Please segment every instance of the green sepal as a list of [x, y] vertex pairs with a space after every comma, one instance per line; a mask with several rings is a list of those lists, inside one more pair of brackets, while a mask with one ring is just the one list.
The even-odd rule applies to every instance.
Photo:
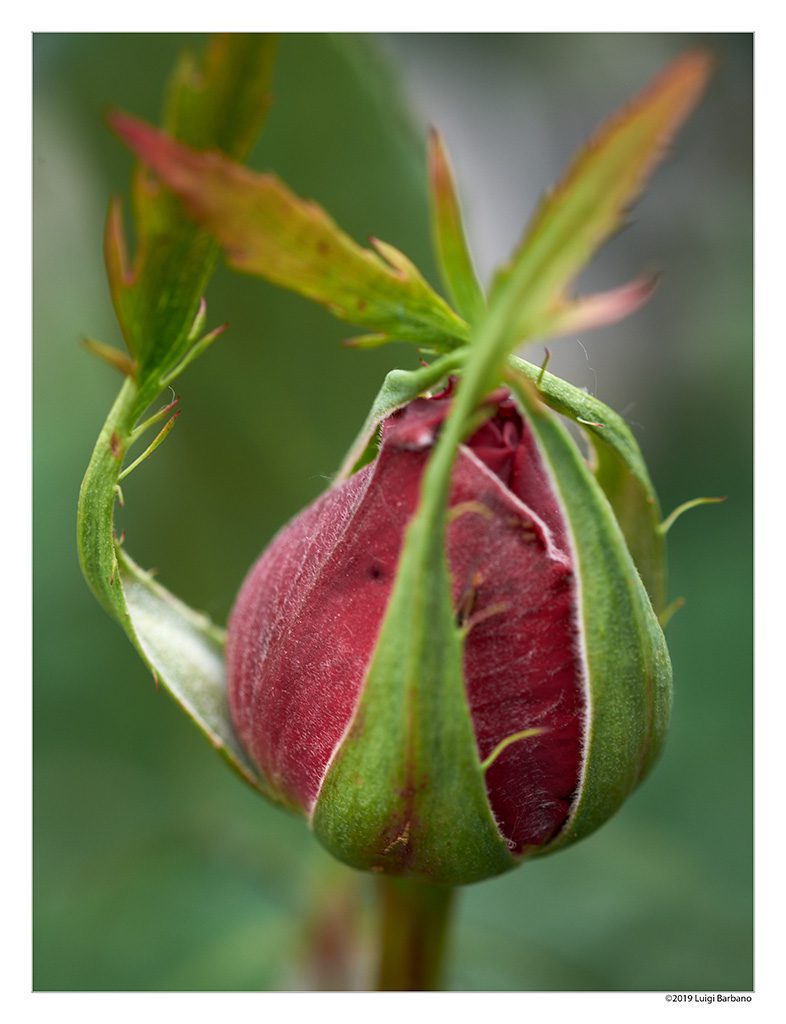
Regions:
[[661, 511], [651, 479], [636, 439], [622, 417], [605, 404], [574, 385], [518, 357], [510, 357], [510, 366], [535, 384], [543, 400], [554, 410], [576, 422], [586, 434], [594, 451], [593, 473], [610, 503], [634, 561], [657, 613], [662, 612], [666, 602], [666, 555], [665, 534], [661, 527]]
[[436, 385], [463, 364], [466, 353], [460, 350], [442, 357], [433, 363], [411, 371], [395, 369], [387, 374], [362, 427], [344, 459], [336, 477], [336, 483], [346, 479], [373, 460], [377, 453], [376, 432], [382, 421], [394, 411], [401, 408]]
[[426, 497], [408, 528], [393, 590], [354, 719], [328, 770], [312, 818], [315, 834], [330, 852], [355, 868], [405, 875], [440, 884], [466, 884], [501, 873], [516, 864], [494, 820], [487, 796], [463, 679], [463, 638], [455, 620], [445, 548], [444, 506]]
[[648, 771], [664, 740], [671, 707], [671, 666], [663, 633], [610, 505], [564, 426], [546, 409], [527, 380], [511, 375], [510, 381], [539, 444], [540, 451], [550, 471], [570, 530], [578, 574], [579, 621], [582, 633], [585, 664], [588, 715], [583, 770], [578, 798], [566, 825], [554, 841], [533, 853], [548, 853], [591, 833], [613, 814]]
[[[312, 817], [314, 832], [331, 853], [353, 866], [445, 884], [467, 884], [501, 873], [517, 864], [496, 823], [488, 799], [463, 677], [463, 634], [456, 622], [446, 550], [447, 505], [452, 471], [458, 447], [508, 352], [507, 306], [490, 311], [468, 354], [456, 397], [424, 471], [418, 508], [406, 531], [392, 591], [353, 721], [326, 773]], [[382, 398], [377, 415], [388, 399]]]

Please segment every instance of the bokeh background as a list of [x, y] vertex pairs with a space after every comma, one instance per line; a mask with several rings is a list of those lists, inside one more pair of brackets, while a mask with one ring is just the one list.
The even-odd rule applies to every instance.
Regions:
[[[718, 59], [710, 91], [634, 212], [634, 225], [609, 243], [580, 282], [587, 288], [612, 286], [649, 267], [665, 271], [650, 306], [620, 326], [554, 343], [552, 367], [626, 414], [640, 440], [666, 511], [695, 495], [728, 495], [727, 504], [691, 512], [671, 532], [671, 595], [687, 598], [668, 630], [677, 687], [673, 725], [665, 754], [651, 778], [600, 833], [568, 850], [462, 892], [448, 985], [456, 989], [551, 990], [744, 990], [752, 987], [752, 36], [512, 35], [292, 36], [281, 41], [270, 120], [249, 162], [280, 174], [298, 193], [319, 200], [359, 241], [374, 233], [400, 247], [436, 282], [428, 238], [423, 143], [428, 122], [441, 127], [454, 160], [474, 250], [484, 279], [508, 255], [541, 191], [554, 181], [587, 134], [675, 54], [695, 45], [708, 46]], [[100, 610], [81, 579], [75, 552], [75, 509], [80, 478], [119, 381], [77, 344], [82, 333], [119, 343], [101, 265], [102, 224], [110, 194], [126, 192], [132, 161], [101, 123], [110, 105], [156, 120], [166, 74], [183, 47], [201, 48], [200, 36], [36, 35], [34, 42], [34, 384], [35, 390], [34, 987], [39, 990], [285, 989], [358, 983], [334, 964], [345, 925], [355, 912], [370, 930], [370, 881], [332, 864], [298, 820], [268, 806], [233, 776], [152, 680], [117, 626]], [[210, 323], [230, 320], [230, 332], [180, 380], [183, 414], [166, 445], [129, 480], [121, 519], [132, 554], [189, 603], [224, 621], [244, 573], [279, 526], [321, 491], [339, 463], [387, 369], [415, 364], [408, 346], [358, 354], [339, 347], [349, 330], [306, 301], [221, 268], [208, 292]]]

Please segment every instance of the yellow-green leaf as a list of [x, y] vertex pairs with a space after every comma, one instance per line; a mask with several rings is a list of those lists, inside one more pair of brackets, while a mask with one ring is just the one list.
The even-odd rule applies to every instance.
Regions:
[[509, 264], [498, 271], [491, 297], [512, 288], [517, 311], [515, 329], [521, 340], [548, 332], [552, 309], [561, 302], [565, 290], [602, 243], [621, 225], [626, 211], [639, 194], [670, 141], [701, 95], [710, 71], [710, 58], [703, 52], [691, 52], [675, 60], [639, 96], [606, 123], [579, 154], [561, 183], [544, 199]]
[[475, 323], [483, 314], [485, 307], [485, 299], [477, 277], [467, 243], [455, 182], [442, 139], [438, 132], [432, 131], [429, 141], [429, 181], [430, 185], [432, 238], [444, 284], [453, 303], [461, 315], [471, 323]]
[[373, 249], [363, 248], [341, 230], [319, 205], [299, 197], [273, 175], [253, 172], [213, 152], [199, 152], [182, 145], [143, 122], [119, 113], [110, 120], [116, 132], [184, 203], [190, 215], [214, 235], [224, 249], [229, 263], [237, 270], [262, 277], [320, 303], [340, 319], [366, 328], [371, 333], [447, 351], [468, 338], [467, 324], [431, 288], [414, 265], [394, 247], [372, 239]]

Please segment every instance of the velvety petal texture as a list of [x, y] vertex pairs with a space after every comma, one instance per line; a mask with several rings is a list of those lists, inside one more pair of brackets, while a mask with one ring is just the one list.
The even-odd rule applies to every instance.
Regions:
[[[541, 846], [558, 834], [568, 817], [579, 787], [587, 712], [576, 573], [566, 522], [555, 486], [538, 451], [534, 435], [509, 396], [502, 391], [494, 398], [493, 414], [459, 450], [453, 473], [447, 545], [457, 623], [465, 630], [464, 677], [480, 761], [490, 760], [485, 776], [489, 804], [499, 828], [513, 853]], [[290, 803], [311, 815], [330, 763], [353, 721], [392, 587], [407, 524], [417, 507], [422, 473], [451, 400], [450, 392], [414, 401], [385, 420], [376, 460], [325, 494], [281, 531], [247, 577], [229, 623], [228, 649], [230, 703], [239, 738], [266, 779]], [[507, 738], [532, 730], [530, 734], [500, 747]]]

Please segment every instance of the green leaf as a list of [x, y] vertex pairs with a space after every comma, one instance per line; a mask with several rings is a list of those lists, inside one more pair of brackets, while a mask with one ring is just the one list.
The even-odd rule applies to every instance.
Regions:
[[202, 731], [214, 747], [245, 780], [272, 799], [272, 795], [245, 754], [232, 728], [227, 701], [224, 656], [224, 631], [215, 626], [206, 615], [197, 613], [175, 597], [138, 566], [121, 548], [118, 552], [119, 582], [125, 599], [130, 625], [126, 632], [157, 679]]
[[[214, 240], [185, 216], [179, 204], [145, 168], [136, 169], [133, 184], [133, 211], [138, 246], [132, 261], [128, 257], [119, 199], [111, 202], [105, 234], [105, 252], [111, 295], [127, 346], [136, 364], [137, 378], [151, 401], [165, 375], [173, 373], [193, 342], [189, 335], [218, 252]], [[210, 145], [238, 158], [246, 154], [266, 115], [275, 41], [266, 35], [227, 35], [213, 39], [200, 69], [189, 56], [182, 60], [169, 86], [164, 125], [175, 137], [195, 145]]]
[[468, 327], [432, 289], [414, 265], [394, 247], [372, 238], [373, 249], [362, 248], [343, 232], [319, 205], [298, 197], [273, 175], [255, 173], [215, 153], [196, 152], [138, 120], [115, 113], [111, 125], [121, 137], [183, 201], [190, 215], [218, 239], [231, 266], [238, 270], [265, 278], [322, 304], [339, 319], [361, 326], [376, 335], [448, 351], [467, 339]]
[[573, 162], [564, 180], [543, 201], [509, 264], [499, 270], [491, 292], [494, 299], [506, 291], [516, 312], [511, 328], [521, 340], [550, 333], [564, 303], [564, 291], [597, 249], [621, 225], [627, 208], [637, 197], [671, 139], [698, 100], [709, 74], [710, 61], [707, 55], [699, 51], [679, 57], [631, 103], [605, 124]]
[[644, 460], [634, 436], [622, 417], [596, 398], [573, 385], [513, 355], [508, 362], [514, 374], [520, 374], [536, 386], [543, 400], [554, 410], [568, 417], [581, 426], [591, 443], [595, 454], [593, 471], [614, 512], [636, 566], [648, 592], [654, 608], [658, 613], [664, 608], [666, 597], [666, 552], [659, 503]]
[[563, 425], [542, 404], [535, 388], [520, 374], [510, 379], [552, 473], [568, 522], [578, 565], [580, 610], [589, 708], [584, 773], [579, 800], [559, 837], [539, 852], [548, 853], [589, 834], [612, 814], [647, 773], [663, 742], [671, 708], [671, 666], [663, 633], [608, 502]]
[[[156, 184], [146, 171], [134, 177], [137, 255], [129, 268], [118, 202], [111, 204], [105, 245], [110, 291], [134, 363], [129, 363], [102, 344], [92, 343], [91, 348], [128, 375], [101, 431], [80, 489], [77, 523], [78, 551], [83, 574], [101, 605], [117, 620], [163, 687], [185, 709], [214, 746], [249, 783], [268, 793], [234, 736], [226, 699], [222, 649], [224, 635], [204, 616], [191, 611], [139, 568], [114, 539], [114, 502], [123, 500], [119, 481], [134, 470], [164, 441], [174, 425], [174, 415], [137, 459], [124, 468], [126, 457], [156, 423], [171, 411], [174, 401], [145, 420], [144, 413], [157, 394], [206, 348], [217, 332], [200, 337], [204, 319], [203, 291], [215, 262], [217, 248], [210, 236], [185, 218], [177, 202]], [[265, 113], [272, 58], [272, 40], [262, 36], [225, 36], [211, 42], [201, 71], [188, 60], [180, 65], [169, 93], [167, 120], [172, 131], [202, 144], [219, 145], [236, 154], [248, 149]]]
[[186, 144], [196, 147], [214, 148], [237, 159], [247, 156], [259, 133], [272, 101], [271, 90], [272, 73], [278, 41], [276, 35], [255, 33], [218, 35], [212, 38], [200, 68], [191, 54], [185, 54], [175, 70], [167, 94], [166, 108], [163, 123], [165, 130]]
[[441, 136], [432, 130], [429, 141], [429, 170], [432, 236], [444, 284], [456, 309], [470, 323], [475, 323], [485, 312], [485, 298], [477, 277], [466, 240], [462, 215], [452, 172]]

